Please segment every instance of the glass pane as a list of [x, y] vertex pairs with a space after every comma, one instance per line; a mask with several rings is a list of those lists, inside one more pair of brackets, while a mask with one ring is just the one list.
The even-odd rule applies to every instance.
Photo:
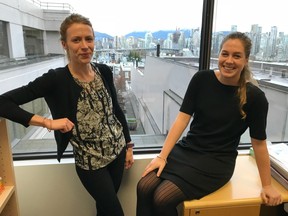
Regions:
[[[10, 59], [9, 71], [0, 69], [0, 94], [11, 89], [24, 85], [38, 76], [46, 72], [51, 68], [62, 67], [68, 63], [59, 40], [59, 27], [62, 20], [72, 12], [79, 13], [89, 18], [93, 25], [96, 37], [95, 46], [95, 55], [93, 61], [109, 65], [112, 69], [119, 102], [126, 116], [132, 137], [137, 147], [153, 147], [162, 145], [166, 135], [177, 114], [192, 74], [197, 71], [200, 46], [200, 35], [203, 0], [193, 1], [192, 9], [190, 0], [180, 0], [176, 3], [172, 4], [148, 0], [140, 4], [130, 0], [119, 1], [115, 0], [110, 1], [108, 6], [106, 1], [98, 2], [91, 0], [83, 2], [76, 0], [69, 0], [57, 1], [49, 0], [44, 2], [31, 0], [21, 2], [29, 12], [23, 15], [24, 19], [19, 18], [17, 23], [13, 22], [14, 18], [21, 15], [11, 13], [7, 20], [11, 44], [9, 48], [12, 52]], [[49, 133], [45, 128], [31, 127], [26, 128], [16, 123], [9, 122], [8, 125], [14, 153], [32, 153], [56, 151], [53, 133]], [[51, 117], [49, 110], [46, 105], [45, 101], [40, 99], [23, 105], [26, 110], [47, 117]], [[1, 9], [20, 7], [12, 3], [0, 7]], [[9, 83], [5, 82], [8, 76], [13, 82]]]
[[[219, 50], [219, 45], [223, 37], [231, 31], [241, 31], [246, 33], [252, 41], [252, 47], [250, 59], [250, 66], [254, 74], [255, 78], [259, 81], [260, 87], [265, 93], [269, 102], [269, 107], [267, 131], [268, 140], [273, 141], [287, 141], [288, 137], [287, 120], [288, 113], [287, 96], [287, 86], [288, 52], [288, 26], [286, 20], [282, 18], [286, 13], [286, 0], [281, 0], [267, 1], [255, 0], [251, 1], [245, 0], [235, 4], [232, 0], [219, 0], [215, 3], [213, 35], [211, 54], [211, 68], [217, 68], [217, 57]], [[248, 132], [242, 138], [242, 142], [249, 142]]]
[[24, 43], [26, 56], [32, 56], [43, 55], [44, 53], [44, 44], [43, 35], [43, 31], [36, 29], [23, 26]]
[[9, 59], [9, 53], [8, 42], [7, 27], [7, 23], [0, 20], [0, 62], [4, 62], [8, 57]]

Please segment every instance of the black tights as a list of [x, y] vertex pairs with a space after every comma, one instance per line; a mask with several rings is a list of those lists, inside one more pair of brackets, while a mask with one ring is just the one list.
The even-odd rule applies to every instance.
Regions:
[[186, 196], [175, 184], [168, 180], [164, 180], [156, 176], [156, 172], [150, 172], [138, 182], [137, 189], [137, 216], [178, 216], [177, 210], [177, 206], [182, 202], [188, 198]]
[[124, 216], [124, 214], [121, 205], [117, 196], [118, 191], [120, 186], [123, 174], [126, 151], [125, 148], [118, 157], [111, 163], [105, 167], [97, 170], [84, 170], [77, 167], [76, 168], [77, 173], [82, 183], [86, 189], [94, 199], [96, 202], [97, 216]]

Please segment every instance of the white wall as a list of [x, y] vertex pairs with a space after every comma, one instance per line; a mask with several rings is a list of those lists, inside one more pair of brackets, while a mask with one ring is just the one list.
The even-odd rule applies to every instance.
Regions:
[[44, 73], [48, 72], [49, 69], [51, 69], [64, 66], [66, 61], [65, 57], [54, 59], [53, 59], [23, 66], [19, 67], [13, 67], [8, 69], [2, 70], [1, 69], [0, 78], [0, 94], [1, 94], [7, 91], [26, 84], [30, 81], [34, 80], [37, 77], [43, 74]]
[[43, 12], [40, 8], [30, 2], [26, 0], [1, 0], [0, 5], [0, 20], [6, 21], [12, 23], [26, 26], [30, 27], [44, 30], [44, 27]]
[[[62, 54], [64, 53], [61, 45], [59, 41], [59, 31], [60, 25], [66, 16], [67, 17], [71, 12], [67, 10], [43, 10], [38, 6], [29, 1], [25, 0], [0, 0], [0, 20], [7, 22], [8, 24], [7, 33], [8, 31], [9, 40], [10, 58], [14, 58], [25, 57], [24, 43], [23, 32], [22, 27], [24, 26], [41, 30], [45, 31], [44, 34], [44, 38], [45, 54], [52, 53]], [[46, 31], [48, 35], [45, 35]]]
[[[60, 164], [55, 160], [18, 161], [14, 162], [15, 175], [20, 213], [21, 216], [95, 216], [95, 204], [93, 199], [83, 187], [75, 171], [73, 159], [65, 159]], [[132, 168], [128, 170], [125, 170], [124, 176], [120, 190], [118, 194], [126, 216], [135, 216], [136, 208], [136, 186], [145, 167], [154, 155], [142, 155], [141, 157], [147, 159], [142, 159], [135, 157], [135, 162]]]
[[288, 95], [286, 92], [278, 91], [272, 88], [266, 87], [264, 87], [260, 88], [264, 91], [269, 102], [269, 109], [268, 114], [267, 125], [268, 131], [267, 129], [268, 139], [271, 141], [287, 141], [288, 137], [288, 124], [287, 126], [288, 118]]
[[[55, 160], [21, 161], [14, 162], [14, 166], [18, 199], [20, 211], [20, 216], [95, 216], [95, 205], [93, 200], [83, 187], [81, 184], [75, 171], [74, 164], [72, 159], [66, 159], [60, 164]], [[121, 187], [118, 195], [126, 216], [136, 216], [136, 186], [145, 167], [155, 155], [143, 155], [137, 157], [133, 166], [130, 170], [125, 171]], [[288, 204], [285, 204], [284, 210], [288, 212]]]
[[61, 44], [60, 37], [60, 36], [59, 32], [53, 31], [54, 32], [50, 31], [51, 32], [46, 32], [46, 37], [48, 42], [49, 40], [49, 47], [47, 43], [45, 43], [46, 47], [46, 53], [63, 54], [64, 54], [64, 50]]
[[[0, 16], [0, 20], [6, 21], [9, 22], [16, 23], [20, 24], [20, 19], [21, 21], [19, 14], [19, 0], [1, 0], [0, 5], [0, 12], [1, 10]], [[10, 15], [13, 14], [13, 16]]]
[[[173, 123], [174, 119], [175, 119], [180, 107], [178, 105], [178, 109], [174, 110], [175, 112], [168, 114], [172, 119], [163, 119], [163, 113], [169, 112], [167, 106], [163, 106], [164, 104], [164, 91], [172, 90], [174, 92], [178, 95], [183, 98], [189, 83], [192, 77], [198, 69], [189, 65], [182, 64], [172, 61], [168, 61], [162, 58], [153, 57], [147, 56], [145, 62], [145, 67], [143, 73], [139, 72], [136, 68], [131, 67], [131, 84], [132, 90], [136, 97], [142, 100], [149, 109], [149, 113], [150, 112], [157, 125], [160, 130], [165, 129], [161, 132], [166, 133], [166, 128], [170, 128], [172, 125], [163, 125], [164, 121], [166, 123], [168, 122]], [[140, 119], [145, 119], [145, 117], [141, 115]]]

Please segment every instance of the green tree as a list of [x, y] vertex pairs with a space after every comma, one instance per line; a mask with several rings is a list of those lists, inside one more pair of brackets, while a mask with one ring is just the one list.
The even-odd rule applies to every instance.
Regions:
[[130, 51], [130, 52], [127, 58], [128, 61], [132, 61], [136, 60], [137, 61], [141, 61], [141, 56], [139, 52], [137, 51]]

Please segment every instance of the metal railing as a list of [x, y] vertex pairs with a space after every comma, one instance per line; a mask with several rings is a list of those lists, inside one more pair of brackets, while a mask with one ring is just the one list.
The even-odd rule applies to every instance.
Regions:
[[41, 8], [41, 9], [52, 10], [68, 10], [72, 12], [74, 11], [74, 8], [68, 3], [52, 2], [44, 2], [37, 0], [27, 0], [31, 2], [35, 5]]

